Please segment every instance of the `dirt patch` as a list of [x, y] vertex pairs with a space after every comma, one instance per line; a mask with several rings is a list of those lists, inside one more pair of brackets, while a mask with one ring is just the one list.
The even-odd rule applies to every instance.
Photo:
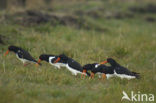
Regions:
[[152, 17], [146, 17], [145, 20], [149, 22], [156, 22], [156, 18]]
[[120, 19], [129, 18], [133, 18], [134, 16], [134, 14], [130, 12], [126, 12], [114, 11], [105, 10], [104, 8], [98, 8], [94, 9], [91, 9], [87, 11], [85, 11], [79, 10], [75, 12], [76, 15], [83, 16], [88, 16], [96, 19], [100, 18], [113, 19]]
[[51, 17], [51, 16], [45, 13], [45, 14], [38, 11], [34, 11], [28, 10], [29, 11], [22, 12], [18, 12], [12, 15], [12, 17], [13, 21], [14, 21], [19, 24], [24, 25], [33, 25], [43, 23], [49, 22]]
[[83, 16], [89, 16], [96, 19], [99, 18], [100, 18], [104, 17], [104, 13], [105, 9], [100, 7], [98, 8], [93, 8], [89, 10], [85, 11], [80, 10], [76, 11], [75, 12], [76, 15]]
[[50, 20], [50, 15], [41, 13], [42, 12], [34, 11], [26, 11], [27, 15], [28, 16], [24, 18], [24, 21], [30, 23], [36, 23], [37, 24], [47, 22]]
[[[91, 29], [102, 32], [105, 31], [106, 31], [106, 29], [102, 27], [98, 26], [95, 24], [93, 24], [86, 20], [84, 17], [71, 14], [59, 13], [46, 13], [38, 11], [29, 10], [24, 12], [19, 12], [15, 14], [11, 15], [9, 15], [8, 14], [7, 19], [11, 19], [16, 23], [21, 25], [28, 26], [38, 25], [44, 23], [49, 23], [53, 26], [59, 25], [63, 25], [67, 26], [74, 27], [77, 29], [82, 29], [91, 30]], [[11, 17], [13, 18], [8, 18]]]
[[156, 13], [156, 5], [152, 4], [148, 4], [147, 6], [143, 7], [131, 7], [128, 9], [132, 12], [137, 13]]
[[109, 12], [111, 13], [107, 13], [106, 18], [109, 19], [120, 19], [129, 18], [133, 18], [134, 16], [132, 13], [124, 12], [125, 13], [121, 12]]
[[62, 14], [53, 13], [49, 14], [51, 13], [44, 13], [39, 11], [35, 11], [29, 10], [28, 11], [17, 13], [13, 15], [15, 21], [20, 24], [23, 25], [34, 25], [43, 23], [47, 23], [48, 22], [52, 24], [53, 25], [61, 24], [64, 25], [69, 25], [76, 24], [78, 20], [78, 18], [74, 16]]

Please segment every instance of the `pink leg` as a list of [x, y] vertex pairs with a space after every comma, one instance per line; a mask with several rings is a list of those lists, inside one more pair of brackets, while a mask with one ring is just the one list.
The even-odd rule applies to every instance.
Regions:
[[24, 66], [27, 66], [28, 64], [29, 63], [25, 63]]

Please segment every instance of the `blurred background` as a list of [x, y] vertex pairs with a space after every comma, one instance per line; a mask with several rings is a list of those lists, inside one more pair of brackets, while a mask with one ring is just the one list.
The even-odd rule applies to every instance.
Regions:
[[[27, 27], [30, 26], [36, 25], [36, 26], [35, 26], [38, 31], [50, 30], [50, 26], [53, 26], [55, 27], [59, 25], [63, 26], [70, 27], [77, 29], [81, 29], [94, 31], [107, 34], [107, 32], [110, 36], [111, 27], [109, 29], [108, 25], [111, 26], [115, 26], [120, 25], [120, 23], [128, 22], [132, 21], [130, 20], [136, 21], [137, 24], [138, 19], [143, 21], [144, 22], [155, 23], [156, 21], [156, 4], [155, 0], [78, 0], [26, 0], [0, 0], [0, 22], [3, 26], [3, 24], [11, 23]], [[3, 43], [4, 41], [4, 35], [2, 32], [0, 35], [0, 42]], [[49, 26], [43, 26], [43, 25], [44, 24], [48, 24]], [[44, 27], [41, 27], [37, 26], [38, 25], [42, 26]], [[105, 23], [109, 21], [109, 24]]]
[[1, 16], [0, 21], [3, 21], [4, 19], [11, 20], [24, 25], [39, 24], [44, 22], [45, 23], [49, 22], [53, 24], [54, 25], [58, 24], [71, 26], [71, 25], [78, 28], [91, 29], [97, 29], [98, 31], [102, 31], [105, 29], [96, 23], [97, 22], [95, 21], [101, 19], [105, 20], [114, 19], [125, 19], [129, 18], [130, 19], [134, 19], [137, 17], [149, 22], [156, 22], [155, 17], [156, 9], [155, 0], [78, 0], [80, 1], [74, 0], [1, 0], [0, 3]]
[[[135, 20], [140, 19], [146, 22], [156, 22], [156, 4], [155, 0], [78, 0], [27, 0], [0, 0], [0, 22], [3, 23], [13, 23], [18, 24], [24, 26], [29, 26], [41, 24], [45, 24], [47, 23], [52, 26], [61, 25], [71, 27], [78, 29], [92, 30], [101, 32], [108, 31], [109, 28], [104, 25], [104, 21], [108, 21], [113, 22], [110, 20]], [[1, 35], [1, 39], [2, 41], [2, 37]]]

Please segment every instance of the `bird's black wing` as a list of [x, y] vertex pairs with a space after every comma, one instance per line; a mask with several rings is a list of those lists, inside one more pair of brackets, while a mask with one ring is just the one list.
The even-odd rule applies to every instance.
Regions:
[[[74, 60], [70, 58], [68, 60], [68, 65], [72, 68], [81, 72], [83, 72], [83, 68], [82, 67], [79, 63]], [[90, 73], [88, 72], [85, 73], [89, 76], [90, 76]]]
[[126, 68], [121, 66], [116, 66], [118, 67], [115, 67], [116, 72], [119, 74], [124, 74], [134, 76], [137, 78], [141, 77], [139, 75], [139, 73], [133, 72], [132, 72]]
[[92, 72], [95, 74], [98, 72], [102, 72], [98, 70], [100, 69], [98, 68], [92, 68], [91, 71]]
[[100, 65], [96, 68], [93, 68], [92, 71], [94, 73], [100, 72], [101, 73], [109, 74], [113, 74], [113, 69], [111, 68], [107, 68], [109, 67], [104, 65]]
[[114, 71], [112, 67], [111, 66], [101, 65], [97, 68], [100, 68], [100, 70], [102, 73], [109, 74], [114, 74]]
[[17, 52], [20, 59], [21, 58], [26, 59], [30, 61], [37, 62], [28, 52], [22, 49], [21, 49]]
[[82, 72], [83, 70], [82, 66], [77, 62], [74, 60], [70, 58], [68, 60], [68, 64], [71, 68], [75, 68], [74, 69], [79, 71]]
[[116, 66], [115, 69], [115, 71], [119, 74], [124, 74], [131, 75], [133, 73], [131, 71], [124, 67], [120, 66]]

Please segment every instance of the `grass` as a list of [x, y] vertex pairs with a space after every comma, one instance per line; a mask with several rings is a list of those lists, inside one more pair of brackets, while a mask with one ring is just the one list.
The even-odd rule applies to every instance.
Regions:
[[[0, 69], [0, 103], [47, 103], [51, 102], [64, 103], [90, 103], [101, 103], [105, 102], [114, 103], [120, 103], [121, 101], [122, 93], [123, 89], [126, 93], [130, 94], [131, 91], [152, 94], [156, 95], [156, 74], [156, 54], [156, 35], [155, 37], [156, 29], [156, 22], [147, 22], [141, 18], [137, 17], [130, 19], [110, 19], [108, 20], [103, 18], [95, 19], [88, 17], [88, 19], [108, 29], [108, 31], [103, 32], [99, 32], [92, 30], [75, 29], [71, 27], [64, 26], [58, 25], [54, 27], [49, 24], [44, 24], [32, 26], [22, 26], [18, 24], [9, 23], [5, 21], [0, 24], [0, 34], [6, 37], [5, 41], [6, 45], [0, 45], [0, 62], [1, 60]], [[29, 65], [25, 68], [20, 61], [16, 59], [14, 54], [12, 53], [5, 57], [3, 55], [7, 49], [8, 45], [16, 45], [21, 47], [27, 50], [37, 59], [41, 53], [53, 54], [57, 54], [64, 53], [79, 62], [83, 65], [89, 63], [100, 62], [104, 60], [108, 57], [112, 57], [116, 59], [119, 63], [133, 71], [140, 72], [142, 78], [138, 80], [137, 79], [126, 81], [128, 80], [122, 80], [118, 78], [112, 78], [108, 80], [99, 80], [97, 75], [94, 80], [85, 79], [81, 79], [79, 74], [79, 77], [72, 76], [70, 72], [65, 68], [60, 69], [62, 70], [57, 70], [52, 66], [46, 62], [42, 62], [43, 65], [37, 69], [34, 65]], [[91, 2], [89, 7], [94, 4], [95, 4]], [[130, 103], [125, 100], [124, 103]], [[86, 7], [82, 9], [89, 8]], [[151, 14], [154, 16], [156, 14]]]

